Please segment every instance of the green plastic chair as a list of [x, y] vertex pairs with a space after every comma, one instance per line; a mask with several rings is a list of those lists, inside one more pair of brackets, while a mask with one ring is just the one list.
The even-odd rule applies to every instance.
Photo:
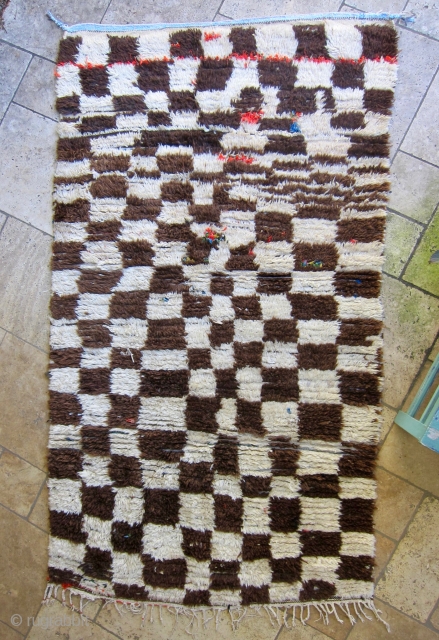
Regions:
[[439, 384], [436, 388], [428, 404], [419, 419], [415, 418], [418, 411], [434, 382], [439, 370], [439, 356], [438, 354], [407, 412], [399, 411], [395, 419], [395, 423], [416, 438], [420, 443], [434, 451], [439, 453]]

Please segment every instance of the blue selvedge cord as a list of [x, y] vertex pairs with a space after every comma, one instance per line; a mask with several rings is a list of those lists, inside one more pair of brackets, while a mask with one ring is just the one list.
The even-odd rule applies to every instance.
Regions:
[[128, 32], [156, 30], [170, 28], [172, 29], [198, 27], [197, 28], [254, 24], [260, 24], [297, 21], [340, 20], [352, 19], [353, 20], [369, 20], [373, 21], [380, 20], [386, 21], [395, 20], [402, 20], [405, 24], [410, 23], [415, 21], [415, 14], [399, 13], [366, 13], [362, 12], [354, 13], [326, 13], [304, 14], [289, 16], [276, 16], [249, 18], [212, 22], [172, 23], [132, 24], [123, 25], [105, 24], [81, 23], [73, 25], [68, 25], [57, 18], [48, 10], [47, 16], [59, 27], [63, 30], [70, 33], [85, 31], [104, 32]]

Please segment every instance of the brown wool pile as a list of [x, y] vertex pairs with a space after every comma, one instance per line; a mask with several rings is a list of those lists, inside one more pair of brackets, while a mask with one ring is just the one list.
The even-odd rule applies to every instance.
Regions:
[[60, 45], [57, 72], [57, 106], [60, 117], [54, 196], [53, 286], [51, 331], [49, 480], [51, 533], [48, 596], [59, 584], [82, 596], [126, 603], [164, 603], [181, 607], [238, 608], [256, 604], [289, 609], [312, 603], [329, 615], [338, 603], [349, 615], [373, 608], [374, 520], [374, 467], [380, 430], [382, 312], [379, 298], [389, 163], [388, 125], [396, 73], [396, 32], [389, 21], [323, 21], [99, 33], [87, 31], [66, 35]]

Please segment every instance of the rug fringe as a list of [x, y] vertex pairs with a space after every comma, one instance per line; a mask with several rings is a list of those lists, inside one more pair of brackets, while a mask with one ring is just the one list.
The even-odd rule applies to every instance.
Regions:
[[[42, 604], [48, 605], [57, 600], [58, 592], [61, 588], [61, 601], [63, 605], [81, 614], [86, 603], [102, 600], [104, 607], [114, 606], [120, 615], [127, 613], [141, 616], [141, 627], [154, 621], [153, 610], [158, 610], [159, 620], [163, 622], [162, 613], [164, 608], [178, 620], [179, 616], [187, 618], [188, 624], [185, 630], [191, 636], [196, 626], [206, 628], [213, 619], [217, 631], [222, 612], [228, 614], [233, 631], [237, 630], [244, 619], [266, 615], [272, 626], [279, 628], [284, 625], [288, 629], [293, 629], [299, 623], [305, 626], [312, 615], [312, 610], [319, 614], [318, 620], [328, 625], [333, 618], [340, 624], [344, 623], [339, 614], [343, 613], [352, 625], [360, 621], [373, 620], [371, 613], [383, 624], [390, 634], [390, 625], [381, 617], [382, 611], [376, 608], [373, 599], [354, 599], [307, 602], [241, 606], [204, 606], [194, 607], [176, 604], [169, 604], [153, 602], [139, 602], [109, 597], [84, 591], [74, 587], [64, 587], [58, 584], [49, 583], [46, 588]], [[72, 598], [79, 597], [79, 607], [75, 605]]]

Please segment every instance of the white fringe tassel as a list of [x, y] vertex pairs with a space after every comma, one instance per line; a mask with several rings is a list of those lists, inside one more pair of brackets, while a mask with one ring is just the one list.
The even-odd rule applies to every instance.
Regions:
[[[168, 604], [152, 602], [138, 602], [108, 597], [98, 594], [89, 593], [73, 587], [62, 588], [59, 584], [48, 583], [42, 603], [47, 605], [55, 600], [60, 588], [62, 604], [67, 607], [82, 614], [84, 603], [91, 601], [102, 600], [105, 606], [114, 606], [121, 615], [128, 612], [132, 614], [141, 616], [141, 628], [147, 621], [151, 623], [155, 620], [153, 616], [154, 609], [158, 610], [159, 618], [162, 623], [162, 609], [164, 608], [178, 620], [179, 616], [186, 618], [188, 623], [185, 630], [191, 636], [196, 627], [206, 628], [213, 619], [216, 629], [218, 629], [221, 613], [226, 612], [229, 616], [232, 628], [235, 632], [244, 618], [266, 615], [272, 626], [280, 628], [283, 624], [288, 629], [294, 628], [299, 621], [304, 626], [310, 618], [312, 608], [319, 614], [318, 620], [328, 625], [332, 616], [342, 625], [344, 621], [338, 616], [341, 611], [353, 626], [357, 621], [372, 620], [370, 613], [374, 614], [376, 619], [384, 624], [389, 633], [391, 627], [381, 616], [381, 611], [377, 609], [372, 599], [354, 599], [321, 601], [302, 603], [287, 603], [275, 604], [242, 606], [207, 606], [193, 607], [175, 604]], [[72, 599], [76, 595], [79, 599], [79, 607], [74, 605]]]

